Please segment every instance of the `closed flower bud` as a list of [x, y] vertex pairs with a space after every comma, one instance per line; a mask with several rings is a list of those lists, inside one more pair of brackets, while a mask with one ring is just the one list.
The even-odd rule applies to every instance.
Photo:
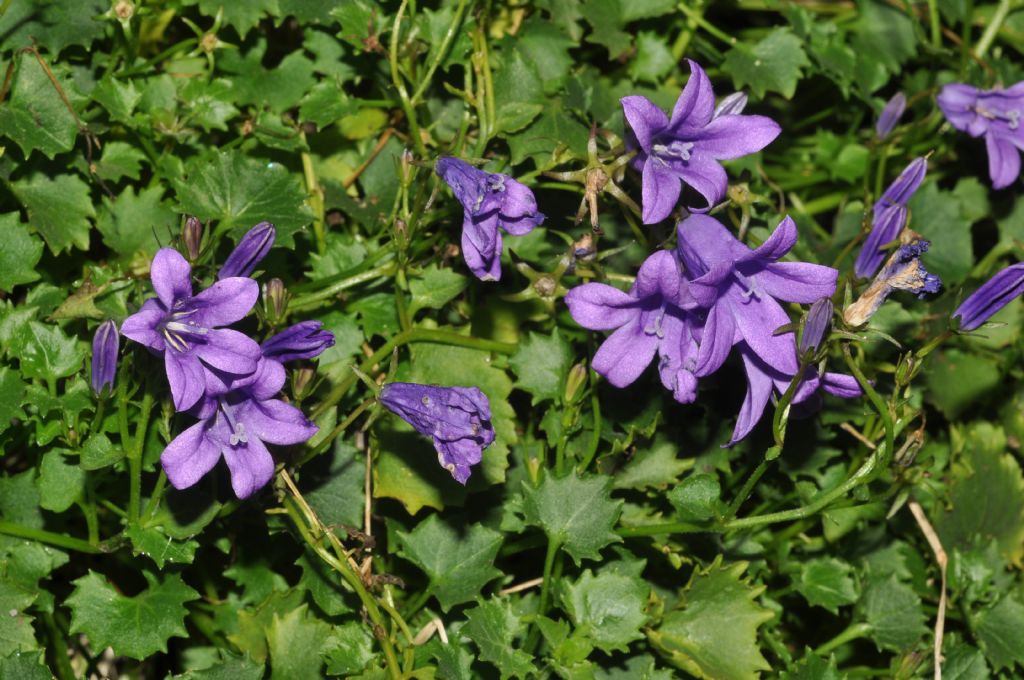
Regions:
[[813, 357], [817, 352], [830, 327], [833, 310], [833, 306], [831, 300], [827, 298], [821, 298], [813, 304], [807, 314], [800, 339], [799, 352], [802, 357]]
[[313, 380], [315, 376], [315, 369], [309, 366], [304, 366], [297, 369], [292, 372], [292, 393], [295, 399], [301, 400], [308, 396], [313, 385]]
[[952, 316], [959, 321], [959, 329], [968, 331], [975, 330], [1024, 291], [1024, 263], [1019, 263], [1005, 268], [996, 274], [962, 302]]
[[263, 222], [258, 224], [246, 233], [224, 263], [218, 274], [218, 280], [233, 277], [248, 277], [269, 252], [275, 240], [276, 232], [274, 225], [268, 222]]
[[283, 319], [287, 310], [288, 298], [287, 291], [281, 279], [275, 277], [271, 279], [263, 285], [263, 291], [264, 307], [267, 318], [275, 323]]
[[280, 363], [293, 360], [314, 358], [333, 345], [335, 341], [333, 333], [322, 329], [322, 322], [311, 320], [298, 323], [293, 325], [263, 342], [261, 346], [263, 356]]
[[906, 96], [901, 92], [897, 92], [886, 104], [882, 111], [876, 124], [876, 134], [879, 140], [883, 140], [889, 135], [904, 113], [906, 106]]
[[571, 404], [575, 402], [582, 393], [587, 380], [587, 367], [584, 361], [574, 365], [570, 370], [567, 377], [564, 395], [564, 404]]
[[748, 101], [747, 95], [741, 91], [728, 95], [721, 100], [715, 109], [713, 113], [712, 119], [727, 115], [740, 115], [746, 106]]
[[91, 365], [92, 371], [91, 384], [93, 391], [97, 394], [102, 394], [105, 388], [113, 389], [117, 370], [119, 342], [119, 336], [117, 326], [113, 320], [106, 320], [97, 329], [93, 341], [93, 352]]
[[184, 244], [187, 256], [190, 262], [195, 262], [198, 258], [200, 254], [203, 235], [203, 227], [200, 221], [195, 216], [188, 216], [182, 231], [182, 240]]

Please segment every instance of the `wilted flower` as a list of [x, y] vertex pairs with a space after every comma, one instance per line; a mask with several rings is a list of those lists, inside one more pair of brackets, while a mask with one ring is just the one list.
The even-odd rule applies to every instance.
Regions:
[[905, 110], [907, 101], [905, 95], [901, 92], [897, 92], [885, 105], [880, 115], [875, 128], [877, 137], [883, 141], [891, 132], [902, 116]]
[[833, 306], [830, 298], [822, 298], [813, 304], [807, 314], [800, 339], [799, 350], [801, 356], [814, 355], [818, 350], [830, 327], [833, 313]]
[[973, 137], [984, 136], [989, 160], [989, 172], [993, 188], [1004, 188], [1016, 180], [1020, 171], [1020, 149], [1024, 144], [1024, 130], [1020, 126], [1024, 105], [1024, 80], [1006, 89], [980, 90], [964, 83], [954, 83], [944, 86], [937, 99], [938, 105], [947, 119], [956, 129], [966, 132]]
[[901, 246], [890, 257], [884, 267], [861, 297], [844, 310], [844, 319], [848, 325], [857, 326], [867, 322], [875, 313], [894, 290], [903, 290], [915, 293], [919, 297], [939, 292], [942, 280], [926, 271], [920, 260], [921, 255], [928, 250], [929, 241], [915, 240]]
[[506, 175], [485, 172], [457, 158], [443, 157], [436, 162], [435, 171], [450, 187], [464, 209], [463, 231], [461, 240], [464, 259], [474, 275], [483, 280], [500, 280], [501, 274], [502, 230], [513, 236], [525, 235], [544, 221], [545, 216], [538, 211], [535, 197], [527, 186]]
[[119, 338], [117, 327], [113, 320], [106, 320], [98, 326], [93, 339], [91, 369], [92, 369], [91, 386], [95, 394], [101, 394], [105, 387], [112, 390], [115, 382], [118, 360]]
[[719, 161], [736, 158], [759, 151], [776, 138], [782, 128], [772, 120], [763, 116], [746, 116], [727, 113], [714, 117], [714, 96], [708, 76], [696, 62], [688, 60], [692, 74], [675, 105], [671, 118], [645, 97], [636, 95], [622, 98], [621, 102], [629, 128], [627, 142], [639, 151], [633, 165], [642, 171], [643, 222], [651, 225], [668, 217], [679, 199], [682, 181], [699, 192], [711, 207], [722, 199], [727, 188], [727, 176]]
[[126, 319], [122, 325], [122, 334], [163, 356], [175, 408], [180, 411], [191, 407], [205, 394], [207, 378], [204, 365], [229, 375], [242, 376], [254, 373], [261, 355], [259, 344], [239, 332], [218, 327], [233, 323], [244, 317], [255, 303], [258, 296], [258, 285], [252, 279], [241, 277], [225, 278], [197, 295], [192, 296], [191, 269], [187, 261], [175, 250], [162, 247], [155, 256], [151, 268], [151, 279], [157, 297], [148, 299], [139, 311]]
[[268, 222], [261, 222], [248, 231], [242, 238], [222, 266], [217, 276], [221, 280], [233, 277], [248, 277], [269, 252], [273, 245], [276, 234], [276, 229], [274, 225]]
[[697, 354], [693, 317], [686, 310], [694, 306], [674, 252], [662, 250], [652, 254], [641, 266], [633, 286], [628, 293], [603, 283], [589, 283], [573, 288], [564, 299], [577, 324], [592, 330], [615, 330], [602, 344], [592, 359], [592, 367], [616, 387], [625, 387], [635, 381], [650, 363], [657, 351], [660, 356], [659, 371], [662, 382], [678, 402], [689, 403], [695, 399]]
[[855, 266], [855, 274], [861, 278], [868, 278], [875, 274], [885, 259], [885, 252], [882, 247], [898, 238], [906, 224], [908, 212], [906, 204], [924, 180], [927, 170], [927, 158], [919, 157], [912, 161], [886, 190], [873, 207], [873, 224], [872, 229], [859, 254]]
[[495, 440], [495, 432], [490, 422], [491, 414], [487, 397], [477, 387], [451, 387], [397, 382], [384, 385], [379, 395], [379, 402], [414, 427], [419, 433], [431, 437], [441, 465], [461, 484], [465, 484], [471, 473], [471, 467], [482, 460], [482, 451]]
[[959, 329], [968, 331], [976, 329], [1013, 300], [1024, 292], [1024, 263], [1019, 263], [1007, 267], [996, 274], [963, 301], [951, 316], [959, 319]]

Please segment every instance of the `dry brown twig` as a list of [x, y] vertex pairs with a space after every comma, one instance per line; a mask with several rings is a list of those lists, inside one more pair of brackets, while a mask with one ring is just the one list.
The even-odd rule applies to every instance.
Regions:
[[942, 662], [943, 658], [941, 652], [944, 633], [945, 614], [947, 602], [947, 555], [938, 536], [919, 503], [915, 501], [909, 501], [908, 506], [933, 552], [940, 569], [941, 579], [941, 590], [935, 626], [934, 659], [934, 680], [942, 680]]

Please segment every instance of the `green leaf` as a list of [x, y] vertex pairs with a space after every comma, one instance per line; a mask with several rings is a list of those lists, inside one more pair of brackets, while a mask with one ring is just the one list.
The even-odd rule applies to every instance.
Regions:
[[299, 678], [314, 678], [321, 677], [320, 670], [322, 663], [320, 652], [326, 643], [331, 629], [329, 625], [322, 621], [309, 615], [307, 605], [303, 605], [282, 615], [275, 614], [266, 633], [272, 671], [271, 676], [272, 680], [291, 680]]
[[464, 633], [479, 647], [481, 660], [494, 664], [498, 669], [502, 678], [513, 677], [525, 678], [534, 673], [535, 669], [529, 654], [512, 646], [514, 639], [523, 632], [524, 626], [518, 616], [514, 614], [508, 601], [504, 599], [493, 598], [486, 601], [480, 601], [477, 607], [466, 611], [467, 622], [463, 629]]
[[154, 561], [162, 571], [166, 563], [191, 564], [194, 560], [195, 552], [199, 547], [199, 543], [191, 539], [180, 541], [167, 536], [160, 527], [144, 527], [136, 525], [128, 528], [124, 533], [132, 543], [132, 550], [134, 555], [145, 555]]
[[963, 643], [953, 644], [947, 643], [943, 649], [944, 660], [942, 666], [942, 676], [944, 680], [989, 680], [992, 675], [982, 652], [969, 645]]
[[949, 488], [949, 509], [935, 516], [935, 525], [945, 549], [959, 548], [967, 551], [978, 541], [995, 540], [1005, 560], [1019, 566], [1024, 558], [1024, 476], [1016, 459], [1006, 451], [1006, 439], [1002, 430], [985, 421], [973, 426], [967, 431], [962, 452], [954, 460]]
[[871, 627], [870, 637], [880, 649], [889, 649], [895, 651], [911, 650], [927, 632], [925, 624], [926, 618], [922, 608], [920, 599], [910, 586], [900, 581], [895, 574], [891, 574], [886, 578], [877, 578], [868, 583], [864, 593], [862, 603], [866, 620]]
[[660, 436], [647, 446], [640, 448], [624, 467], [615, 474], [613, 482], [614, 489], [644, 489], [651, 488], [664, 489], [668, 486], [676, 484], [679, 476], [692, 465], [679, 457], [679, 446], [665, 436]]
[[797, 590], [802, 594], [809, 604], [823, 607], [834, 614], [838, 613], [839, 607], [855, 603], [859, 596], [859, 590], [852, 576], [853, 569], [847, 562], [831, 557], [823, 557], [801, 563], [799, 577], [795, 584]]
[[681, 519], [702, 521], [711, 519], [719, 513], [721, 504], [720, 498], [721, 490], [717, 476], [707, 473], [697, 473], [689, 476], [678, 485], [669, 491], [668, 498]]
[[925, 396], [950, 419], [955, 419], [965, 410], [985, 397], [1002, 379], [997, 363], [982, 355], [968, 353], [954, 349], [934, 353], [926, 369], [925, 377], [928, 389]]
[[781, 673], [781, 680], [842, 680], [843, 676], [838, 672], [835, 657], [831, 656], [827, 661], [809, 650], [792, 668]]
[[88, 574], [74, 581], [75, 589], [65, 602], [72, 612], [71, 631], [87, 634], [94, 649], [101, 649], [111, 646], [115, 654], [141, 660], [157, 652], [167, 652], [167, 640], [171, 637], [187, 637], [184, 619], [188, 612], [184, 603], [199, 599], [199, 594], [191, 588], [176, 574], [169, 574], [161, 581], [147, 572], [143, 573], [150, 585], [135, 597], [123, 596], [100, 575], [90, 570]]
[[331, 526], [361, 526], [363, 521], [365, 465], [365, 458], [354, 445], [340, 437], [335, 440], [330, 452], [321, 455], [304, 465], [299, 486], [308, 504], [313, 508], [324, 523]]
[[966, 278], [974, 264], [972, 240], [970, 224], [961, 214], [961, 205], [953, 193], [939, 190], [934, 182], [929, 182], [920, 188], [908, 202], [911, 217], [908, 225], [932, 243], [922, 260], [928, 271], [939, 276], [946, 288], [953, 288]]
[[201, 13], [208, 17], [216, 17], [222, 13], [224, 23], [235, 28], [243, 39], [251, 29], [255, 27], [264, 16], [279, 17], [281, 14], [277, 0], [236, 0], [226, 3], [221, 0], [187, 0], [182, 4], [189, 5], [198, 4]]
[[155, 253], [161, 242], [167, 243], [177, 236], [179, 218], [162, 199], [164, 191], [158, 184], [142, 190], [136, 195], [134, 187], [128, 186], [115, 200], [105, 197], [96, 225], [102, 236], [105, 244], [125, 259], [130, 259], [140, 252], [149, 257]]
[[11, 420], [15, 418], [25, 418], [21, 407], [26, 385], [17, 372], [5, 366], [0, 366], [0, 435], [11, 426]]
[[724, 566], [719, 557], [708, 569], [696, 571], [682, 596], [679, 608], [667, 613], [658, 629], [648, 631], [648, 636], [657, 649], [674, 665], [698, 677], [719, 680], [743, 680], [756, 678], [759, 671], [771, 670], [761, 653], [757, 641], [757, 628], [774, 617], [772, 612], [758, 605], [755, 600], [764, 590], [764, 586], [753, 586], [740, 577], [748, 565], [744, 561]]
[[25, 652], [36, 649], [40, 646], [35, 639], [35, 633], [32, 625], [33, 617], [24, 612], [36, 600], [36, 594], [17, 587], [3, 578], [0, 582], [0, 656], [6, 656], [19, 651]]
[[275, 619], [286, 615], [302, 606], [306, 593], [301, 589], [294, 588], [284, 591], [275, 591], [256, 607], [242, 609], [237, 616], [237, 629], [226, 637], [238, 649], [249, 657], [258, 662], [266, 661], [268, 652], [266, 632]]
[[530, 332], [519, 344], [517, 351], [509, 358], [509, 364], [518, 377], [515, 386], [531, 394], [534, 405], [546, 399], [561, 400], [563, 384], [573, 359], [573, 352], [568, 342], [555, 330], [548, 336]]
[[570, 38], [556, 25], [544, 19], [538, 14], [533, 14], [524, 22], [516, 42], [516, 47], [534, 66], [542, 82], [545, 94], [556, 94], [565, 83], [573, 64], [573, 60], [569, 50], [576, 45], [576, 41]]
[[69, 337], [57, 325], [46, 325], [33, 321], [28, 324], [23, 337], [24, 343], [18, 353], [22, 372], [25, 377], [53, 380], [71, 375], [79, 370], [85, 357], [85, 351], [74, 339]]
[[972, 628], [979, 644], [995, 670], [1011, 669], [1016, 665], [1024, 666], [1024, 605], [1014, 595], [1005, 595], [994, 605], [977, 612], [971, 612], [973, 623]]
[[488, 582], [500, 576], [501, 572], [493, 566], [502, 541], [502, 534], [481, 525], [472, 525], [467, 529], [462, 522], [457, 526], [443, 522], [436, 514], [432, 514], [409, 533], [398, 531], [399, 554], [415, 564], [424, 572], [429, 580], [428, 591], [437, 598], [443, 610], [447, 612], [455, 605], [473, 600]]
[[665, 38], [660, 33], [644, 31], [637, 34], [636, 45], [636, 54], [630, 63], [629, 74], [634, 80], [656, 84], [675, 67], [677, 61], [673, 56]]
[[591, 26], [592, 32], [587, 38], [587, 42], [602, 45], [608, 49], [610, 58], [616, 59], [622, 56], [630, 47], [631, 43], [630, 34], [622, 30], [626, 21], [623, 15], [623, 5], [622, 0], [585, 0], [580, 10], [583, 17]]
[[[108, 112], [113, 120], [124, 123], [130, 123], [132, 113], [142, 98], [142, 92], [138, 90], [133, 80], [121, 80], [111, 77], [106, 77], [98, 83], [91, 93], [91, 97], [102, 105]], [[110, 142], [117, 145], [128, 146], [123, 142]], [[108, 148], [104, 147], [104, 157], [107, 153]]]
[[650, 588], [645, 582], [638, 578], [610, 572], [601, 573], [595, 577], [588, 568], [577, 582], [565, 586], [562, 592], [562, 602], [577, 628], [583, 629], [596, 646], [606, 652], [627, 651], [629, 643], [644, 637], [640, 629], [648, 620], [645, 610]]
[[788, 28], [779, 27], [774, 29], [765, 37], [752, 46], [745, 43], [739, 43], [726, 52], [722, 67], [724, 71], [730, 74], [737, 89], [749, 88], [755, 96], [761, 98], [769, 91], [778, 92], [788, 99], [794, 95], [797, 82], [801, 76], [801, 69], [811, 64], [803, 50], [801, 41]]
[[4, 15], [4, 49], [11, 49], [29, 47], [36, 43], [55, 55], [68, 46], [77, 45], [87, 45], [104, 35], [106, 27], [100, 15], [110, 7], [108, 0], [84, 0], [69, 2], [65, 0], [34, 0], [30, 2], [11, 4]]
[[97, 433], [90, 436], [83, 446], [80, 452], [80, 465], [83, 470], [97, 470], [115, 464], [125, 457], [126, 453], [122, 446], [115, 446], [104, 433]]
[[208, 475], [205, 480], [183, 491], [167, 489], [156, 513], [148, 523], [153, 526], [160, 526], [168, 536], [178, 539], [187, 539], [197, 534], [216, 517], [223, 504], [216, 500], [215, 480], [212, 475]]
[[235, 105], [251, 104], [261, 109], [266, 108], [275, 113], [282, 113], [296, 106], [315, 84], [314, 65], [300, 48], [288, 54], [282, 59], [275, 57], [275, 66], [269, 69], [262, 64], [267, 57], [268, 42], [266, 37], [260, 37], [255, 46], [247, 51], [236, 50], [219, 52], [218, 66], [231, 75], [230, 102]]
[[321, 130], [345, 116], [353, 114], [357, 111], [357, 105], [355, 101], [348, 98], [340, 86], [333, 82], [323, 81], [316, 84], [301, 101], [300, 112], [300, 120], [314, 122]]
[[[52, 160], [57, 153], [68, 151], [73, 148], [78, 131], [78, 126], [73, 115], [55, 88], [46, 72], [33, 53], [21, 53], [17, 58], [12, 81], [7, 99], [0, 108], [0, 136], [6, 136], [18, 144], [27, 159], [35, 149]], [[8, 18], [5, 26], [12, 26]], [[69, 86], [65, 80], [61, 87]]]
[[142, 163], [145, 159], [145, 155], [135, 147], [121, 141], [114, 141], [106, 144], [103, 149], [102, 155], [96, 166], [96, 173], [101, 179], [111, 182], [116, 182], [122, 178], [139, 179]]
[[574, 469], [569, 475], [559, 479], [549, 472], [537, 488], [524, 483], [523, 513], [527, 524], [541, 527], [550, 540], [557, 543], [569, 553], [578, 565], [583, 558], [600, 559], [600, 549], [608, 545], [623, 540], [612, 531], [620, 513], [622, 501], [610, 499], [610, 479], [606, 477], [579, 478]]
[[374, 34], [388, 24], [386, 15], [381, 7], [370, 0], [352, 0], [339, 4], [330, 11], [330, 15], [340, 23], [341, 29], [338, 36], [361, 51], [367, 49], [366, 41]]
[[409, 308], [410, 317], [414, 316], [416, 312], [422, 309], [439, 309], [456, 297], [465, 289], [468, 281], [467, 277], [452, 270], [439, 268], [436, 264], [432, 264], [422, 271], [421, 277], [409, 279], [409, 288], [412, 298]]
[[859, 0], [857, 4], [860, 11], [852, 46], [859, 55], [868, 55], [879, 62], [885, 70], [891, 73], [898, 73], [902, 65], [916, 53], [916, 41], [913, 22], [904, 12], [876, 0]]
[[526, 127], [536, 119], [542, 112], [544, 108], [540, 103], [518, 102], [509, 102], [502, 105], [496, 118], [495, 127], [498, 134], [516, 132]]
[[328, 616], [336, 616], [352, 612], [356, 609], [345, 600], [350, 593], [342, 587], [340, 577], [336, 572], [313, 553], [308, 550], [295, 563], [303, 569], [303, 575], [299, 583], [299, 587], [305, 587], [309, 592], [317, 606]]
[[52, 253], [56, 255], [72, 246], [85, 251], [89, 246], [89, 218], [96, 217], [88, 186], [76, 175], [49, 175], [37, 172], [27, 178], [10, 184], [12, 191], [28, 212], [28, 224], [42, 235]]
[[562, 100], [556, 98], [547, 101], [543, 112], [537, 120], [521, 131], [507, 135], [506, 140], [509, 146], [512, 164], [516, 165], [528, 158], [533, 158], [539, 165], [548, 161], [556, 147], [567, 146], [578, 156], [585, 157], [589, 133], [587, 128], [569, 113]]
[[191, 670], [179, 675], [173, 676], [174, 680], [262, 680], [265, 674], [265, 666], [246, 657], [239, 657], [220, 649], [219, 654], [220, 660], [213, 665], [199, 670]]
[[14, 212], [0, 215], [0, 243], [4, 244], [0, 252], [0, 290], [11, 292], [16, 285], [32, 282], [39, 279], [40, 275], [36, 270], [36, 266], [42, 257], [43, 243], [28, 231], [28, 226], [21, 223], [18, 214]]
[[329, 675], [349, 677], [361, 672], [374, 657], [373, 649], [374, 643], [367, 626], [359, 622], [350, 622], [334, 627], [324, 645], [323, 654], [326, 665], [326, 671]]
[[298, 179], [278, 163], [269, 163], [250, 158], [238, 152], [219, 152], [210, 157], [197, 157], [185, 166], [185, 178], [177, 185], [178, 211], [197, 216], [201, 220], [218, 219], [221, 228], [228, 228], [238, 237], [260, 221], [269, 221], [277, 227], [276, 245], [291, 248], [294, 244], [293, 234], [311, 221], [311, 213], [305, 202], [305, 194], [300, 187]]
[[65, 456], [58, 450], [52, 450], [44, 454], [39, 468], [40, 472], [36, 482], [40, 492], [40, 506], [45, 509], [60, 513], [65, 511], [83, 496], [85, 486], [85, 472], [77, 465], [66, 462]]
[[42, 650], [25, 652], [17, 651], [6, 657], [0, 657], [0, 678], [15, 678], [19, 680], [52, 680], [53, 676], [45, 664], [45, 654]]

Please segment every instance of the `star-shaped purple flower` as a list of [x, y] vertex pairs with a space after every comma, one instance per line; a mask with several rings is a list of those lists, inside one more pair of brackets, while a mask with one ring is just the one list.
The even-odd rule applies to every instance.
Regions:
[[593, 330], [614, 330], [597, 351], [592, 360], [592, 367], [616, 387], [625, 387], [635, 381], [652, 361], [656, 352], [660, 355], [659, 371], [662, 382], [678, 402], [689, 403], [695, 399], [697, 382], [694, 373], [698, 356], [696, 319], [687, 311], [695, 305], [687, 290], [687, 284], [680, 271], [680, 265], [674, 252], [664, 250], [653, 253], [640, 267], [635, 283], [628, 293], [603, 283], [588, 283], [574, 288], [567, 293], [565, 300], [574, 319], [583, 327]]
[[258, 285], [252, 279], [241, 277], [225, 278], [193, 297], [190, 265], [176, 250], [162, 247], [154, 257], [151, 268], [151, 281], [157, 297], [148, 299], [139, 311], [126, 319], [122, 325], [122, 334], [164, 357], [165, 367], [175, 408], [180, 411], [188, 409], [197, 403], [206, 390], [207, 378], [204, 366], [235, 377], [253, 373], [261, 356], [259, 345], [240, 332], [219, 327], [233, 323], [244, 317], [255, 303], [258, 296]]
[[984, 136], [989, 160], [989, 172], [993, 188], [999, 189], [1007, 187], [1016, 180], [1020, 172], [1020, 149], [1024, 148], [1024, 130], [1021, 126], [1021, 119], [1024, 114], [1024, 80], [1006, 89], [980, 90], [964, 83], [954, 83], [944, 86], [937, 99], [938, 105], [947, 119], [956, 129], [966, 132], [973, 137]]
[[502, 230], [513, 236], [525, 235], [544, 221], [545, 216], [538, 211], [535, 197], [528, 187], [506, 175], [485, 172], [457, 158], [443, 157], [436, 162], [435, 171], [450, 187], [464, 209], [462, 240], [463, 257], [473, 274], [484, 281], [499, 280], [501, 276]]
[[873, 226], [859, 254], [855, 264], [855, 274], [861, 278], [869, 278], [875, 274], [886, 258], [886, 251], [881, 247], [897, 239], [907, 222], [908, 212], [906, 204], [924, 180], [927, 170], [927, 159], [922, 156], [912, 161], [886, 190], [873, 207]]
[[494, 441], [495, 433], [490, 421], [491, 415], [488, 398], [477, 387], [447, 387], [410, 383], [396, 382], [384, 385], [378, 397], [380, 403], [414, 427], [419, 433], [431, 437], [441, 465], [461, 484], [466, 484], [471, 472], [471, 467], [482, 461], [482, 451]]
[[627, 142], [639, 151], [633, 165], [642, 171], [643, 222], [651, 225], [668, 217], [679, 199], [682, 181], [703, 195], [709, 209], [725, 196], [728, 181], [726, 174], [719, 161], [736, 158], [759, 151], [776, 138], [782, 129], [777, 123], [765, 116], [729, 114], [715, 115], [715, 99], [708, 76], [696, 62], [689, 60], [691, 76], [676, 103], [671, 118], [645, 97], [637, 95], [624, 97], [621, 101], [628, 125]]

